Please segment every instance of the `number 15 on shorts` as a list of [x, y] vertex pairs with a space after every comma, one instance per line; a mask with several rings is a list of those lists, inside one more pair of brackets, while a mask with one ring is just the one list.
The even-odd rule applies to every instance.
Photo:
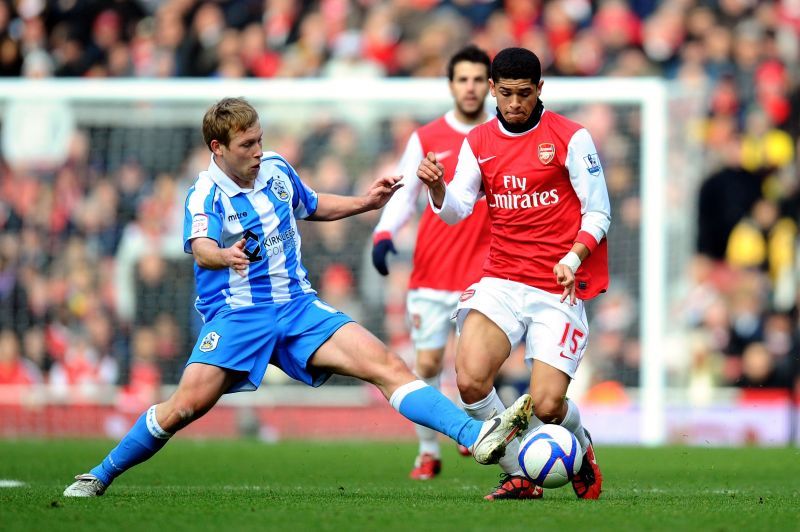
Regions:
[[[572, 355], [576, 356], [582, 339], [586, 336], [585, 332], [575, 327], [569, 322], [566, 322], [559, 345], [562, 349], [568, 348]], [[562, 352], [561, 356], [567, 358]]]

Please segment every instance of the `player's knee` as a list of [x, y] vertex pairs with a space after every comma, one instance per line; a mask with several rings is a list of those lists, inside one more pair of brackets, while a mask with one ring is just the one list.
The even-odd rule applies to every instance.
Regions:
[[204, 401], [193, 398], [175, 398], [167, 404], [169, 404], [167, 414], [168, 423], [171, 428], [165, 430], [172, 432], [183, 428], [199, 418], [209, 410], [212, 405], [207, 405]]
[[492, 382], [487, 382], [481, 379], [476, 379], [471, 376], [463, 374], [457, 374], [457, 385], [461, 399], [466, 404], [473, 404], [487, 397], [491, 392], [492, 386]]
[[180, 422], [188, 424], [195, 419], [195, 414], [196, 410], [190, 406], [186, 405], [177, 408], [175, 412]]
[[534, 415], [542, 421], [546, 423], [561, 423], [565, 404], [563, 397], [555, 396], [542, 393], [532, 395], [533, 403]]

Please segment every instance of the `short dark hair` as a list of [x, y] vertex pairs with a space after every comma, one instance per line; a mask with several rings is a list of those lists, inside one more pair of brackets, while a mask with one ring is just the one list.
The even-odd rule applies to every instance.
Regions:
[[530, 79], [532, 83], [538, 84], [541, 78], [541, 64], [539, 58], [531, 51], [524, 48], [512, 47], [501, 50], [495, 57], [491, 65], [491, 78], [495, 84], [501, 79]]
[[487, 77], [490, 70], [491, 64], [491, 60], [486, 52], [474, 45], [467, 45], [452, 56], [448, 63], [447, 70], [448, 79], [453, 82], [455, 65], [460, 62], [468, 62], [481, 64], [485, 65], [487, 72]]

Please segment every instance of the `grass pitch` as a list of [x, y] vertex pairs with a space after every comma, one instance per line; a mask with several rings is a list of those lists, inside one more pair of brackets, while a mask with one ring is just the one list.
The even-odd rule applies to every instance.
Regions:
[[598, 501], [577, 501], [570, 487], [546, 491], [543, 501], [482, 501], [482, 496], [498, 482], [499, 470], [496, 466], [481, 466], [456, 454], [455, 446], [445, 442], [443, 475], [433, 481], [419, 482], [406, 478], [416, 451], [415, 444], [283, 442], [269, 445], [253, 441], [193, 441], [177, 438], [154, 458], [121, 476], [101, 499], [65, 499], [60, 494], [74, 474], [85, 472], [105, 455], [114, 443], [106, 441], [0, 441], [0, 487], [18, 481], [25, 485], [0, 488], [0, 530], [255, 530], [415, 530], [492, 531], [609, 530], [800, 531], [800, 449], [615, 448], [598, 446], [598, 458], [605, 476], [603, 497]]

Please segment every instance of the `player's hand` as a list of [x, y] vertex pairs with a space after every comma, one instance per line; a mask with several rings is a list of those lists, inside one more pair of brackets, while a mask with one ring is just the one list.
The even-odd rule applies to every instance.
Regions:
[[230, 247], [222, 250], [223, 259], [227, 265], [242, 277], [245, 277], [250, 261], [248, 257], [244, 252], [244, 247], [247, 239], [242, 238]]
[[565, 264], [558, 263], [554, 266], [553, 271], [556, 277], [556, 281], [560, 286], [564, 287], [560, 300], [562, 303], [568, 299], [570, 305], [575, 305], [577, 301], [575, 291], [575, 276], [571, 269]]
[[417, 172], [417, 176], [424, 184], [430, 188], [440, 188], [444, 186], [443, 180], [444, 172], [444, 167], [436, 159], [434, 152], [428, 152], [425, 158], [420, 163]]
[[404, 186], [400, 182], [403, 176], [389, 176], [379, 178], [372, 183], [366, 194], [366, 206], [371, 210], [380, 209], [388, 202], [396, 191]]
[[[374, 240], [372, 252], [372, 262], [375, 268], [380, 274], [384, 276], [388, 275], [388, 270], [387, 257], [388, 253], [396, 254], [396, 250], [393, 243], [391, 236], [385, 236]], [[385, 235], [389, 235], [388, 231]]]

